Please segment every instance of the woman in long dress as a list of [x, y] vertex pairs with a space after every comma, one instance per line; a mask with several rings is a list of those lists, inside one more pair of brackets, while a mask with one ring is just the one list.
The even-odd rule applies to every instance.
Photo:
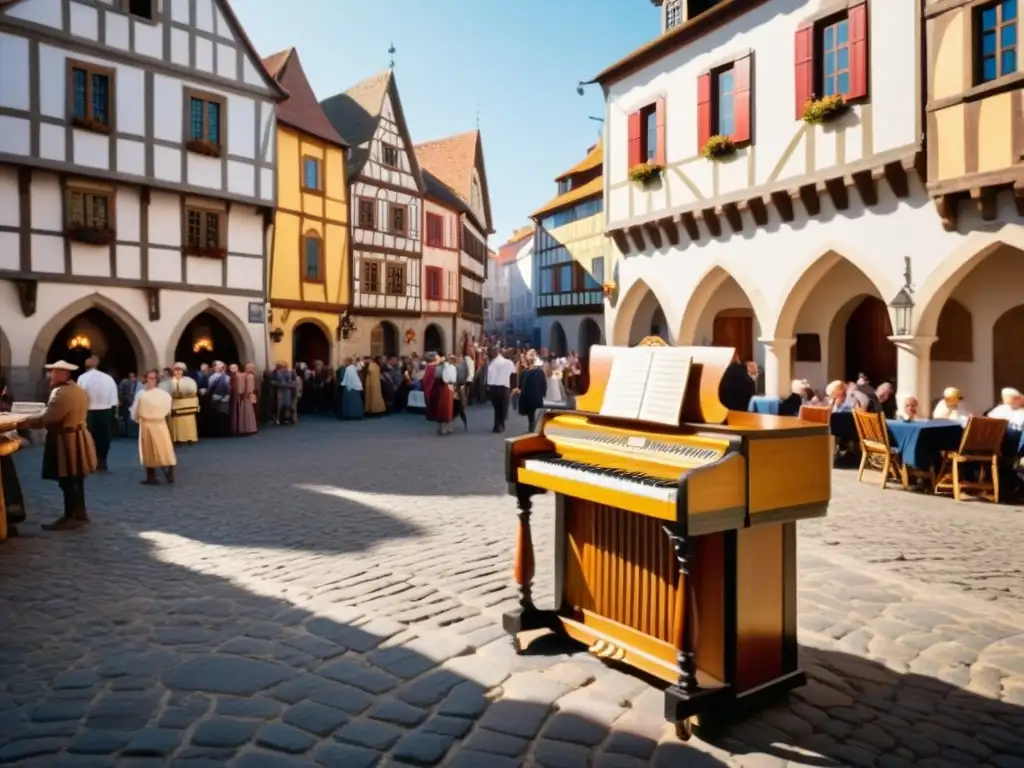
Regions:
[[146, 478], [141, 483], [147, 485], [158, 485], [156, 470], [161, 468], [167, 482], [171, 484], [175, 482], [174, 472], [176, 457], [170, 430], [167, 422], [173, 408], [174, 400], [171, 394], [159, 387], [159, 371], [151, 370], [146, 373], [144, 390], [135, 397], [131, 409], [131, 419], [139, 425], [139, 436], [138, 440], [140, 460], [146, 471]]
[[360, 379], [358, 370], [349, 357], [344, 362], [343, 371], [341, 375], [340, 396], [340, 405], [337, 418], [344, 420], [361, 420], [364, 416], [362, 397], [363, 385]]
[[380, 416], [388, 411], [383, 397], [381, 385], [381, 370], [377, 361], [371, 358], [366, 367], [365, 394], [365, 413], [372, 416]]
[[454, 391], [457, 380], [457, 369], [451, 361], [442, 357], [435, 370], [434, 380], [428, 405], [428, 413], [431, 413], [438, 424], [438, 435], [449, 435], [453, 433], [454, 409]]
[[161, 388], [173, 397], [173, 403], [171, 417], [171, 434], [174, 443], [198, 443], [198, 436], [196, 416], [199, 410], [198, 388], [194, 379], [185, 375], [186, 367], [184, 363], [179, 362], [174, 364], [171, 377], [160, 383]]
[[250, 435], [256, 433], [258, 429], [254, 410], [256, 385], [255, 376], [248, 368], [244, 371], [237, 370], [237, 366], [231, 366], [235, 369], [233, 373], [234, 383], [232, 398], [234, 433], [241, 435]]
[[565, 393], [562, 380], [562, 372], [556, 362], [551, 361], [544, 366], [547, 383], [546, 391], [544, 401], [545, 406], [565, 406]]

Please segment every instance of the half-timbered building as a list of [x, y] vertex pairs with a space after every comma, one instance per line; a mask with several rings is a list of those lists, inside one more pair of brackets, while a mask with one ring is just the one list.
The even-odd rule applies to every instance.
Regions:
[[3, 360], [19, 396], [29, 396], [45, 361], [98, 355], [121, 375], [181, 360], [191, 364], [213, 357], [262, 364], [266, 358], [263, 313], [266, 246], [275, 195], [274, 106], [284, 93], [265, 70], [227, 1], [4, 0], [0, 5], [0, 323]]
[[536, 294], [536, 315], [542, 343], [552, 354], [563, 356], [574, 350], [586, 358], [590, 345], [601, 343], [604, 335], [603, 288], [606, 273], [611, 276], [615, 263], [615, 244], [604, 237], [603, 196], [603, 147], [600, 141], [590, 148], [582, 160], [556, 177], [557, 191], [556, 196], [531, 215], [536, 225], [533, 244]]
[[[948, 231], [928, 198], [924, 149], [923, 5], [917, 0], [667, 0], [659, 3], [664, 33], [596, 76], [606, 95], [604, 216], [606, 230], [623, 252], [614, 300], [607, 305], [606, 320], [612, 342], [624, 344], [657, 331], [676, 343], [732, 345], [743, 358], [763, 363], [768, 394], [786, 393], [794, 375], [818, 386], [864, 373], [874, 381], [895, 380], [901, 393], [929, 400], [953, 383], [983, 404], [1001, 382], [988, 365], [930, 369], [936, 353], [951, 356], [937, 330], [947, 296], [983, 243], [993, 244], [1000, 236], [975, 232], [977, 216], [961, 213], [959, 229]], [[981, 6], [944, 0], [935, 7]], [[991, 339], [989, 320], [979, 333]], [[956, 79], [941, 75], [945, 90]]]
[[494, 233], [481, 134], [478, 129], [464, 133], [416, 145], [416, 155], [423, 167], [448, 187], [462, 203], [463, 211], [460, 217], [459, 240], [459, 320], [457, 324], [458, 346], [470, 338], [481, 338], [484, 318], [484, 283], [487, 278], [488, 252], [488, 237]]
[[288, 93], [288, 98], [277, 107], [277, 145], [278, 191], [273, 244], [270, 256], [268, 293], [271, 352], [272, 360], [313, 365], [318, 361], [335, 369], [341, 360], [334, 354], [335, 343], [342, 340], [350, 296], [348, 183], [346, 173], [346, 143], [325, 116], [307, 80], [298, 53], [294, 47], [268, 57], [263, 64]]
[[453, 191], [428, 171], [423, 170], [424, 187], [423, 258], [423, 319], [424, 325], [423, 352], [453, 352], [459, 333], [460, 273], [460, 224], [467, 207]]
[[394, 72], [390, 68], [363, 81], [347, 91], [320, 102], [333, 127], [351, 144], [348, 161], [351, 245], [351, 312], [355, 325], [341, 344], [345, 353], [387, 355], [407, 353], [422, 337], [422, 251], [421, 238], [423, 181], [399, 97]]

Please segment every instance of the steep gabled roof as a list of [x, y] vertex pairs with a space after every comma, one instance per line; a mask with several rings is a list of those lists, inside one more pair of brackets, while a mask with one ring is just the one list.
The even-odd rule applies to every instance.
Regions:
[[387, 69], [364, 80], [347, 90], [320, 102], [321, 108], [337, 132], [346, 138], [352, 147], [348, 170], [349, 181], [359, 175], [369, 157], [371, 141], [377, 130], [383, 109], [385, 96], [389, 96], [399, 129], [403, 136], [405, 148], [418, 189], [423, 190], [423, 180], [418, 160], [411, 139], [401, 103], [393, 70]]
[[555, 181], [561, 181], [574, 175], [588, 171], [603, 165], [603, 141], [599, 140], [589, 151], [586, 157], [574, 166], [556, 177]]
[[461, 213], [471, 213], [469, 206], [448, 186], [427, 170], [423, 170], [424, 190], [425, 195], [439, 203]]
[[479, 129], [416, 145], [416, 154], [423, 168], [429, 171], [449, 187], [469, 206], [471, 202], [472, 172], [475, 167], [480, 180], [483, 201], [485, 221], [476, 223], [484, 231], [493, 235], [491, 207], [483, 154], [482, 139]]
[[348, 143], [335, 129], [322, 110], [303, 70], [298, 53], [295, 48], [290, 48], [270, 56], [263, 60], [263, 64], [272, 77], [285, 88], [289, 94], [289, 98], [277, 106], [277, 118], [279, 122], [335, 145], [348, 148]]

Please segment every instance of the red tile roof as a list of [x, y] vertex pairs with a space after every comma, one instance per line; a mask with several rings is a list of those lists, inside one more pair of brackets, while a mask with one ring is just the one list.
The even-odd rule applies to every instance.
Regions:
[[290, 48], [269, 56], [263, 60], [264, 66], [274, 79], [284, 87], [289, 94], [289, 98], [277, 106], [277, 117], [279, 122], [335, 145], [349, 147], [348, 143], [335, 129], [324, 113], [310, 85], [302, 67], [299, 55], [295, 48]]
[[414, 150], [421, 167], [448, 186], [468, 207], [471, 202], [471, 194], [473, 170], [476, 167], [480, 182], [484, 209], [483, 214], [487, 220], [479, 223], [486, 231], [491, 231], [491, 208], [483, 157], [482, 139], [478, 130], [468, 132], [416, 145]]

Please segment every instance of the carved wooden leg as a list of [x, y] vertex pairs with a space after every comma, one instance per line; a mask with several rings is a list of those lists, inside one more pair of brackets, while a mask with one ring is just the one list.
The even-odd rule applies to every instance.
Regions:
[[532, 594], [532, 584], [535, 573], [535, 561], [530, 521], [530, 517], [532, 509], [532, 501], [526, 494], [518, 497], [518, 524], [514, 562], [514, 578], [519, 590], [519, 602], [521, 610], [525, 613], [535, 610]]
[[695, 660], [697, 610], [695, 603], [696, 593], [690, 577], [693, 557], [689, 539], [673, 528], [666, 527], [665, 530], [673, 546], [679, 569], [679, 587], [677, 597], [681, 604], [677, 604], [676, 621], [673, 633], [677, 650], [677, 662], [680, 672], [678, 686], [684, 693], [691, 694], [698, 691], [697, 670]]

